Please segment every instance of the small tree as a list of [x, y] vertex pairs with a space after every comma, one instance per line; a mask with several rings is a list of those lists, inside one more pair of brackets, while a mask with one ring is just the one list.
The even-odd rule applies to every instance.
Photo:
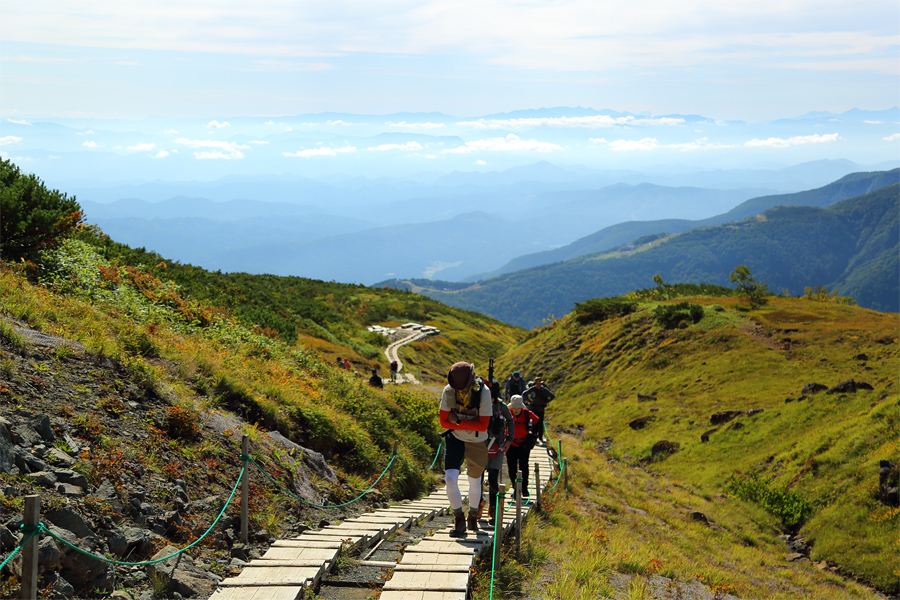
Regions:
[[48, 190], [40, 179], [33, 175], [24, 175], [17, 166], [3, 158], [0, 162], [0, 257], [6, 260], [32, 259], [40, 249], [54, 246], [73, 230], [83, 220], [80, 207], [74, 198], [55, 190]]
[[764, 296], [768, 293], [767, 284], [758, 284], [751, 275], [749, 267], [742, 265], [738, 265], [730, 275], [730, 281], [736, 284], [736, 289], [741, 296], [747, 299], [751, 308], [761, 306], [767, 303], [768, 299]]

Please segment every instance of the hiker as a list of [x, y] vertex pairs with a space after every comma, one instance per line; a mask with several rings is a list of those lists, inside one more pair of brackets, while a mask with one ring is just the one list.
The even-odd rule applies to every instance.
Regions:
[[343, 359], [344, 368], [349, 371], [351, 368], [350, 361], [346, 358]]
[[377, 369], [373, 368], [371, 371], [372, 375], [369, 380], [369, 385], [375, 388], [383, 389], [383, 382], [381, 378], [377, 375]]
[[544, 420], [545, 408], [551, 401], [555, 399], [555, 395], [548, 387], [543, 385], [542, 377], [537, 376], [534, 380], [534, 384], [527, 389], [522, 395], [528, 407], [533, 413], [539, 417], [540, 421], [535, 431], [537, 441], [543, 441], [544, 431]]
[[399, 364], [397, 360], [392, 360], [390, 364], [390, 370], [391, 376], [389, 380], [393, 382], [396, 381], [396, 377], [399, 369]]
[[[481, 478], [488, 462], [487, 430], [492, 413], [490, 389], [481, 379], [476, 377], [474, 365], [466, 362], [456, 362], [448, 372], [448, 384], [443, 391], [439, 408], [440, 424], [447, 430], [444, 435], [446, 439], [444, 461], [447, 496], [454, 513], [454, 526], [449, 535], [453, 537], [465, 536], [467, 524], [470, 531], [477, 531], [478, 502], [473, 503], [472, 499], [481, 499]], [[466, 463], [469, 482], [469, 507], [468, 518], [463, 512], [462, 497], [459, 487], [459, 478], [463, 459]]]
[[504, 398], [509, 399], [514, 395], [522, 395], [526, 388], [525, 381], [521, 376], [519, 371], [514, 371], [511, 377], [507, 379], [506, 383], [505, 383]]
[[499, 490], [499, 480], [504, 457], [511, 444], [514, 437], [514, 424], [512, 415], [508, 408], [502, 401], [499, 391], [499, 381], [492, 385], [492, 414], [488, 429], [488, 462], [487, 466], [488, 478], [488, 491], [489, 523], [492, 527], [495, 523], [497, 498]]
[[507, 465], [511, 482], [514, 488], [517, 471], [522, 470], [522, 497], [529, 497], [528, 485], [529, 471], [529, 460], [530, 452], [534, 445], [535, 439], [534, 427], [540, 422], [537, 416], [527, 408], [521, 395], [514, 395], [511, 399], [508, 406], [514, 425], [514, 434], [512, 442], [506, 453]]
[[343, 369], [345, 368], [343, 360], [341, 357], [337, 357], [337, 367], [341, 369]]

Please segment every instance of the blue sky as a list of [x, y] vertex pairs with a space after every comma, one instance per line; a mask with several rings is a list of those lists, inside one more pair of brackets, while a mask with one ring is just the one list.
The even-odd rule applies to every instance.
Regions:
[[678, 0], [579, 0], [561, 1], [433, 0], [326, 1], [282, 0], [177, 0], [136, 2], [128, 0], [34, 0], [0, 4], [0, 116], [5, 118], [72, 117], [140, 119], [148, 117], [221, 118], [240, 115], [271, 116], [326, 112], [369, 114], [435, 111], [463, 117], [550, 106], [584, 106], [650, 114], [702, 114], [718, 119], [766, 120], [817, 111], [841, 112], [854, 107], [876, 110], [896, 105], [900, 96], [900, 4], [895, 0]]

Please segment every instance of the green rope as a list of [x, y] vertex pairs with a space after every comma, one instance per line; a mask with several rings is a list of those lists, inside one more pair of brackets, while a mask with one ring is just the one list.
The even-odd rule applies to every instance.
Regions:
[[553, 491], [557, 486], [562, 478], [563, 472], [561, 469], [558, 475], [556, 483], [553, 486], [547, 493], [549, 493]]
[[445, 439], [441, 438], [433, 461], [431, 465], [428, 470], [431, 471], [434, 467], [438, 459], [440, 452], [444, 440]]
[[30, 531], [28, 534], [2, 563], [0, 563], [0, 572], [5, 567], [8, 562], [12, 560], [21, 549], [27, 544], [29, 540], [40, 532], [43, 526], [39, 524], [35, 526], [20, 525], [21, 529], [25, 532]]
[[355, 498], [345, 503], [334, 505], [322, 505], [311, 502], [297, 496], [282, 486], [267, 473], [263, 469], [252, 457], [249, 459], [270, 482], [283, 492], [287, 494], [291, 497], [312, 506], [319, 508], [336, 508], [346, 506], [357, 501], [370, 492], [386, 474], [390, 467], [399, 455], [398, 453], [395, 453], [382, 473], [368, 489]]
[[154, 560], [138, 562], [127, 562], [108, 559], [88, 552], [72, 544], [55, 534], [42, 524], [40, 526], [41, 530], [47, 533], [52, 537], [84, 555], [91, 557], [100, 561], [117, 565], [130, 566], [142, 566], [149, 565], [161, 562], [185, 552], [198, 543], [208, 535], [222, 517], [231, 502], [238, 487], [246, 467], [245, 463], [227, 501], [214, 521], [204, 533], [196, 540], [189, 545], [168, 556]]

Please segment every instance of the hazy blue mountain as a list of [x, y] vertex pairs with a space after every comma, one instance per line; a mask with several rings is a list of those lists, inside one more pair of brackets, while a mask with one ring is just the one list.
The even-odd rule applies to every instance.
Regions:
[[678, 219], [665, 219], [645, 221], [631, 221], [619, 223], [577, 240], [566, 246], [539, 253], [517, 257], [496, 271], [480, 275], [478, 279], [494, 277], [504, 274], [545, 264], [562, 261], [588, 254], [605, 251], [619, 246], [626, 245], [643, 236], [660, 233], [677, 233], [700, 227], [706, 227], [739, 220], [779, 205], [826, 207], [838, 201], [860, 195], [896, 182], [900, 181], [900, 168], [889, 171], [868, 173], [854, 173], [820, 188], [792, 194], [772, 195], [750, 199], [730, 210], [716, 216], [700, 220]]
[[[807, 286], [824, 285], [855, 297], [862, 306], [895, 312], [900, 310], [900, 281], [897, 277], [900, 258], [900, 184], [895, 183], [824, 208], [809, 206], [779, 206], [739, 222], [693, 229], [624, 255], [600, 253], [517, 271], [463, 288], [454, 285], [452, 294], [442, 290], [447, 285], [416, 280], [417, 291], [450, 305], [476, 311], [516, 325], [534, 327], [550, 315], [560, 316], [571, 311], [575, 303], [595, 297], [612, 296], [652, 285], [652, 277], [658, 273], [666, 281], [729, 285], [729, 273], [740, 263], [750, 267], [755, 278], [774, 291], [786, 289], [796, 296]], [[397, 280], [377, 284], [409, 287], [408, 283]]]

